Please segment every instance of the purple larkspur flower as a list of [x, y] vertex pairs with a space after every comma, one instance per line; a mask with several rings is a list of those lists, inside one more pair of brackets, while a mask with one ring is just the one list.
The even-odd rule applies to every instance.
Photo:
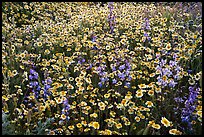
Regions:
[[69, 121], [68, 120], [70, 119], [68, 115], [69, 115], [70, 106], [68, 102], [68, 99], [65, 99], [63, 102], [63, 108], [61, 112], [61, 114], [63, 114], [67, 116], [65, 120]]
[[185, 100], [181, 99], [183, 98], [177, 97], [173, 99], [178, 103], [181, 103]]
[[59, 123], [59, 125], [63, 125], [64, 124], [64, 120], [60, 120]]
[[189, 74], [192, 73], [192, 70], [187, 70], [187, 71]]
[[124, 80], [125, 78], [125, 74], [123, 73], [119, 73], [118, 76], [121, 80]]
[[162, 79], [160, 74], [157, 78], [158, 81], [161, 81]]
[[29, 75], [29, 79], [32, 80], [33, 80], [34, 77], [31, 75]]
[[107, 80], [103, 77], [99, 79], [101, 80], [102, 84], [103, 83]]
[[149, 19], [147, 18], [145, 18], [144, 28], [147, 30], [150, 30], [151, 28], [149, 23]]
[[112, 10], [113, 12], [113, 3], [111, 2], [108, 3], [108, 8], [110, 9], [108, 17], [108, 20], [110, 29], [110, 33], [113, 33], [114, 26], [112, 25], [115, 25], [114, 18], [115, 20], [115, 15], [114, 17]]
[[29, 85], [32, 89], [34, 87], [34, 83], [32, 82], [30, 82]]
[[167, 75], [169, 78], [172, 74], [172, 71], [168, 68], [163, 68], [162, 71], [162, 75]]
[[101, 83], [103, 82], [99, 82], [98, 84], [100, 88], [101, 88], [103, 84]]
[[41, 89], [40, 85], [38, 85], [36, 89], [38, 91], [42, 90]]
[[47, 100], [47, 97], [51, 95], [50, 94], [48, 91], [51, 87], [50, 85], [52, 82], [51, 78], [47, 78], [44, 83], [44, 94], [43, 95], [45, 100]]
[[129, 70], [126, 70], [125, 75], [128, 76], [130, 72]]
[[182, 122], [184, 122], [188, 124], [188, 128], [190, 131], [192, 127], [191, 123], [191, 119], [193, 118], [192, 112], [193, 113], [196, 107], [196, 105], [194, 104], [198, 95], [199, 89], [196, 84], [194, 87], [190, 86], [189, 89], [189, 96], [187, 100], [186, 100], [184, 104], [185, 104], [185, 108], [182, 109], [182, 117], [181, 115]]
[[128, 80], [132, 80], [132, 79], [131, 75], [128, 75]]
[[131, 67], [130, 63], [126, 63], [127, 69], [130, 70], [131, 68]]
[[68, 103], [65, 108], [65, 110], [68, 110], [66, 111], [70, 110], [70, 105]]
[[33, 76], [37, 81], [38, 77], [38, 73], [36, 72], [34, 72]]
[[98, 49], [94, 44], [93, 50], [98, 50]]
[[158, 82], [157, 80], [157, 82], [161, 84], [163, 86], [167, 86], [167, 81], [168, 83], [167, 79], [165, 82], [160, 75], [157, 77]]
[[113, 2], [108, 2], [108, 8], [113, 8]]
[[124, 68], [125, 70], [125, 64], [124, 64], [120, 66], [119, 69], [121, 72]]
[[126, 86], [129, 88], [130, 88], [130, 82], [126, 82], [125, 85]]
[[176, 66], [176, 68], [174, 70], [178, 72], [182, 69], [181, 68], [180, 66]]
[[156, 70], [158, 70], [162, 71], [162, 67], [158, 65], [156, 66]]
[[85, 69], [91, 69], [92, 68], [92, 64], [90, 63], [88, 67]]
[[160, 65], [161, 67], [165, 65], [167, 61], [166, 59], [164, 60], [165, 59], [161, 59]]
[[32, 91], [37, 99], [39, 97], [39, 93], [33, 89]]
[[82, 64], [80, 60], [79, 59], [78, 64]]
[[117, 82], [116, 78], [115, 80], [114, 78], [112, 81], [113, 84], [116, 84]]
[[47, 84], [51, 84], [52, 82], [51, 78], [49, 78], [45, 81], [47, 81]]
[[34, 74], [35, 70], [31, 69], [30, 70], [30, 74]]
[[145, 31], [144, 36], [147, 37], [148, 37], [148, 35]]
[[101, 66], [97, 67], [98, 74], [99, 73], [102, 71], [102, 67]]
[[173, 77], [175, 80], [179, 80], [180, 78], [179, 74], [175, 74], [177, 75], [173, 75]]
[[80, 57], [78, 61], [78, 64], [81, 64], [85, 62], [85, 59]]
[[31, 88], [37, 87], [39, 83], [36, 81], [31, 81], [29, 84]]
[[35, 70], [31, 69], [30, 68], [30, 72], [29, 79], [31, 80], [38, 79], [38, 74]]
[[34, 83], [34, 86], [38, 86], [39, 84], [36, 80]]
[[170, 60], [169, 63], [170, 67], [176, 66], [177, 64], [177, 62], [175, 61]]
[[45, 84], [44, 89], [47, 90], [52, 86]]
[[101, 76], [105, 76], [106, 74], [106, 72], [102, 71], [100, 71], [99, 74]]
[[82, 63], [86, 62], [85, 61], [84, 57], [82, 60]]
[[163, 76], [164, 75], [168, 75], [166, 74], [170, 73], [170, 69], [168, 68], [163, 68], [162, 71]]
[[116, 71], [116, 67], [114, 66], [111, 67], [112, 71]]
[[111, 32], [112, 34], [113, 32], [114, 27], [112, 26], [110, 26]]
[[178, 56], [178, 55], [174, 53], [173, 55], [173, 59], [177, 58]]
[[177, 83], [178, 82], [173, 81], [175, 80], [170, 80], [169, 87], [173, 87], [174, 88]]
[[95, 36], [92, 37], [92, 42], [95, 42], [97, 37]]

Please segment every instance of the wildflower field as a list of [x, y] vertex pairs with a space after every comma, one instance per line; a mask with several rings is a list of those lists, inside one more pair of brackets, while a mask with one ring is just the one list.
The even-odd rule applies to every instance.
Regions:
[[202, 135], [202, 2], [196, 2], [103, 2], [2, 2], [2, 134], [29, 135], [150, 135]]

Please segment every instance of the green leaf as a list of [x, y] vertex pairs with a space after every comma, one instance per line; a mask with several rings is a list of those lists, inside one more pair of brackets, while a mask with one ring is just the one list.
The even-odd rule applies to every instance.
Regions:
[[143, 135], [148, 135], [149, 130], [150, 126], [147, 126], [143, 133]]
[[129, 132], [131, 133], [134, 127], [135, 123], [132, 123], [131, 128], [130, 126], [130, 131]]
[[155, 132], [155, 135], [161, 135], [160, 132]]
[[27, 129], [25, 135], [30, 135], [31, 133], [29, 129]]
[[44, 135], [45, 133], [45, 129], [46, 129], [50, 126], [53, 121], [54, 123], [54, 118], [50, 118], [46, 119], [46, 121], [42, 123], [42, 121], [39, 121], [38, 124], [37, 129], [33, 131], [38, 133], [35, 134], [40, 135]]
[[9, 114], [7, 114], [4, 112], [2, 112], [2, 135], [14, 135], [15, 133], [15, 128], [13, 124], [12, 125], [9, 119], [10, 115], [9, 117]]
[[144, 130], [145, 129], [141, 129], [141, 130], [137, 132], [137, 135], [142, 135], [142, 134]]

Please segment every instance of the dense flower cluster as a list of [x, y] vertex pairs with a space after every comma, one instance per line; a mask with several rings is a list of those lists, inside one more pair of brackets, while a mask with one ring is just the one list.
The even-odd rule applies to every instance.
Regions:
[[3, 125], [10, 124], [8, 128], [14, 129], [15, 134], [71, 135], [169, 135], [196, 135], [202, 133], [202, 9], [202, 3], [198, 2], [124, 2], [53, 2], [2, 2], [2, 111], [8, 122], [2, 121]]
[[194, 89], [196, 87], [191, 87], [190, 85], [189, 89], [190, 93], [188, 98], [185, 102], [185, 107], [182, 111], [182, 117], [181, 115], [182, 122], [186, 122], [188, 123], [188, 127], [191, 131], [192, 129], [191, 122], [190, 118], [193, 112], [195, 111], [196, 107], [194, 104], [195, 100], [196, 99], [199, 92], [199, 89], [198, 88]]

